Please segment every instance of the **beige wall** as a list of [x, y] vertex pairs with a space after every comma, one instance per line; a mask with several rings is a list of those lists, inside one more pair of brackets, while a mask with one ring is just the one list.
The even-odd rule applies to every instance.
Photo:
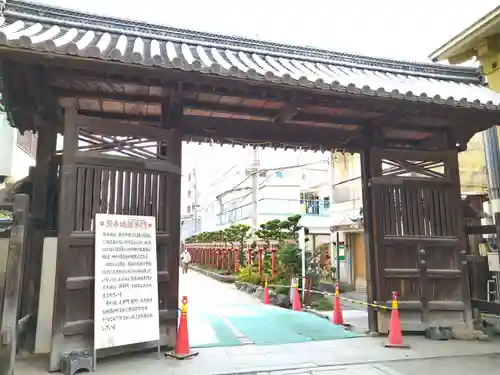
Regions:
[[56, 259], [57, 251], [57, 238], [45, 238], [43, 250], [42, 271], [39, 299], [39, 305], [35, 346], [35, 353], [40, 354], [49, 353], [51, 344], [53, 308], [54, 302], [55, 280]]
[[8, 251], [9, 239], [7, 238], [0, 238], [0, 298], [4, 297], [3, 296], [3, 292], [5, 275], [7, 259]]

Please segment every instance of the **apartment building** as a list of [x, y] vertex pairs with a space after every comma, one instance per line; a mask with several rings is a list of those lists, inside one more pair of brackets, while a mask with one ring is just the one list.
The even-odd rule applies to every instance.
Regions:
[[[253, 209], [252, 198], [253, 173], [257, 169], [257, 211], [255, 215], [259, 225], [273, 219], [285, 220], [289, 215], [302, 214], [302, 224], [308, 227], [314, 235], [314, 245], [329, 242], [329, 232], [330, 222], [329, 217], [330, 203], [328, 162], [329, 154], [300, 151], [259, 148], [256, 154], [252, 148], [239, 148], [235, 147], [233, 160], [241, 160], [218, 175], [212, 174], [210, 179], [201, 179], [199, 167], [196, 171], [196, 193], [191, 182], [194, 171], [185, 171], [192, 176], [185, 176], [183, 188], [186, 214], [189, 206], [193, 204], [193, 195], [197, 193], [199, 225], [199, 231], [211, 231], [223, 229], [234, 224], [243, 224], [252, 225]], [[193, 227], [194, 214], [190, 220], [184, 220], [183, 233], [195, 234], [187, 229]]]

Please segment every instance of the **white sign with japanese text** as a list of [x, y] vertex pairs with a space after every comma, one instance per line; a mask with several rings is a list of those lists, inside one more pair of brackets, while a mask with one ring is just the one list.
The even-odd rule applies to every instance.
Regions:
[[159, 340], [159, 316], [155, 225], [155, 217], [99, 214], [95, 216], [95, 288], [94, 311], [94, 349], [100, 349]]

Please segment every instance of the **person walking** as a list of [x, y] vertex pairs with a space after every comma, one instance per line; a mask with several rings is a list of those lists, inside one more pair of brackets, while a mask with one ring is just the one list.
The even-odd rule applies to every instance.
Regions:
[[188, 266], [191, 261], [191, 256], [187, 249], [186, 249], [182, 252], [181, 257], [182, 273], [185, 274], [188, 272]]

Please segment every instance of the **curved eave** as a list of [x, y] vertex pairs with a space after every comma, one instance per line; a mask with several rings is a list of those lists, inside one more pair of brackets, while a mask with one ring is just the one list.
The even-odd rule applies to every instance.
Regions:
[[434, 62], [452, 59], [454, 56], [465, 54], [474, 49], [480, 40], [491, 35], [494, 28], [500, 26], [500, 6], [498, 6], [463, 31], [458, 34], [428, 56]]

